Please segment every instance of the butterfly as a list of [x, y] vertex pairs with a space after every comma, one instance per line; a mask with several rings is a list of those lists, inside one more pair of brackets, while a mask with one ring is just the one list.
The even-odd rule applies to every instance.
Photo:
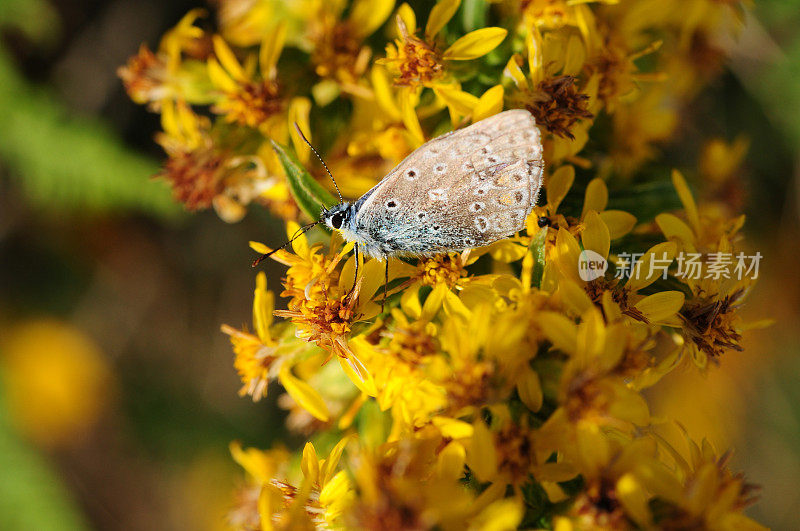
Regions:
[[[484, 246], [514, 234], [523, 228], [541, 189], [544, 168], [540, 133], [530, 112], [518, 109], [503, 112], [431, 140], [412, 152], [374, 187], [353, 203], [344, 201], [333, 179], [341, 203], [322, 210], [319, 221], [302, 228], [303, 232], [320, 222], [340, 232], [345, 241], [353, 241], [357, 268], [359, 253], [385, 261], [388, 282], [388, 256], [426, 256]], [[268, 254], [255, 261], [254, 265], [266, 258]]]

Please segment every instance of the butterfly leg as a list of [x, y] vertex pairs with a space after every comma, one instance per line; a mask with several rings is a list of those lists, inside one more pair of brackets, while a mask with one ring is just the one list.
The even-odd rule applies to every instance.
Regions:
[[386, 259], [385, 272], [384, 292], [384, 296], [381, 302], [381, 313], [383, 313], [385, 304], [388, 296], [388, 287], [389, 265], [389, 259], [387, 255]]
[[355, 263], [354, 280], [353, 285], [349, 293], [354, 293], [357, 283], [358, 279], [359, 268], [360, 256], [359, 244], [355, 242], [354, 249]]

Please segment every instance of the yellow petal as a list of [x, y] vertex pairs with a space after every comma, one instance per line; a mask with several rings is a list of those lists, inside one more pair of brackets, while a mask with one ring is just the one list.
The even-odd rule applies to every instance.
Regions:
[[503, 498], [490, 504], [471, 521], [470, 529], [485, 531], [505, 531], [517, 529], [522, 519], [524, 512], [522, 501], [515, 498]]
[[657, 280], [669, 266], [674, 258], [677, 251], [676, 243], [672, 242], [665, 242], [654, 246], [645, 253], [636, 263], [631, 272], [631, 277], [625, 287], [634, 292], [651, 284]]
[[276, 473], [282, 452], [268, 451], [263, 451], [253, 448], [243, 449], [239, 441], [233, 441], [229, 446], [230, 451], [233, 458], [247, 473], [260, 483], [265, 483], [270, 481]]
[[576, 239], [569, 231], [564, 228], [559, 228], [556, 238], [556, 243], [553, 255], [553, 260], [561, 275], [580, 284], [581, 280], [579, 273], [579, 261], [581, 250]]
[[417, 99], [410, 89], [405, 89], [400, 92], [399, 96], [399, 100], [402, 117], [403, 122], [412, 139], [416, 147], [422, 145], [425, 141], [421, 126], [415, 108]]
[[656, 216], [655, 221], [667, 240], [678, 240], [682, 245], [694, 247], [695, 236], [691, 228], [684, 222], [676, 216], [667, 213], [663, 213]]
[[469, 33], [460, 38], [449, 47], [443, 54], [443, 58], [449, 60], [468, 60], [483, 56], [491, 51], [499, 45], [505, 38], [507, 34], [507, 29], [496, 27], [489, 27], [476, 30]]
[[497, 114], [503, 110], [503, 104], [504, 90], [502, 85], [496, 85], [486, 90], [479, 99], [473, 110], [472, 121], [476, 122]]
[[337, 466], [346, 446], [353, 439], [353, 435], [343, 437], [330, 452], [328, 459], [325, 460], [324, 470], [320, 470], [322, 476], [320, 479], [321, 482], [326, 483], [333, 477]]
[[562, 281], [559, 285], [557, 290], [565, 307], [576, 315], [582, 315], [594, 305], [585, 290], [579, 285], [574, 282], [566, 281]]
[[572, 321], [563, 315], [555, 312], [540, 312], [537, 317], [538, 324], [547, 339], [559, 350], [568, 354], [574, 354], [577, 350], [577, 342], [578, 326]]
[[401, 297], [401, 307], [404, 313], [413, 319], [419, 319], [422, 314], [422, 306], [420, 302], [417, 290], [409, 288], [404, 291]]
[[255, 251], [261, 254], [266, 254], [272, 251], [272, 249], [264, 244], [260, 242], [253, 241], [249, 241], [249, 247]]
[[462, 444], [456, 441], [452, 441], [444, 447], [439, 454], [437, 460], [437, 474], [440, 478], [452, 481], [458, 481], [463, 474], [466, 457], [466, 452]]
[[295, 151], [300, 162], [304, 164], [308, 162], [310, 155], [310, 148], [297, 132], [295, 125], [296, 123], [306, 138], [311, 142], [311, 135], [309, 118], [311, 107], [311, 102], [308, 98], [302, 97], [296, 97], [291, 100], [288, 111], [288, 126], [290, 135]]
[[170, 137], [180, 138], [180, 128], [178, 124], [176, 108], [174, 103], [170, 101], [166, 101], [162, 106], [161, 117], [160, 121], [161, 121], [162, 128]]
[[317, 391], [313, 389], [310, 385], [291, 374], [288, 364], [283, 364], [279, 372], [279, 379], [289, 395], [293, 398], [298, 405], [320, 421], [327, 422], [331, 416], [327, 406], [322, 398]]
[[447, 23], [453, 16], [460, 5], [460, 0], [440, 0], [432, 9], [429, 15], [425, 30], [425, 40], [432, 43], [433, 38]]
[[627, 515], [643, 529], [650, 528], [651, 518], [648, 501], [649, 501], [644, 486], [638, 483], [633, 474], [629, 473], [624, 475], [617, 481], [616, 488], [617, 496]]
[[622, 318], [622, 313], [620, 307], [613, 299], [612, 292], [607, 290], [602, 293], [601, 304], [607, 322], [611, 323], [617, 321]]
[[[309, 252], [309, 244], [305, 234], [302, 234], [295, 238], [294, 238], [291, 245], [295, 253], [299, 256], [307, 256]], [[287, 236], [291, 239], [295, 236], [300, 228], [299, 224], [293, 221], [287, 221]]]
[[373, 397], [377, 395], [377, 391], [373, 377], [358, 355], [360, 348], [370, 348], [362, 336], [351, 339], [349, 345], [354, 352], [344, 356], [339, 356], [339, 361], [342, 368], [353, 383], [364, 393]]
[[607, 259], [610, 248], [610, 232], [596, 211], [591, 210], [585, 215], [584, 222], [584, 229], [581, 235], [581, 239], [584, 249], [592, 250]]
[[606, 225], [609, 231], [611, 240], [619, 238], [630, 232], [636, 224], [637, 220], [636, 217], [629, 213], [619, 210], [605, 210], [599, 213], [601, 218]]
[[256, 287], [254, 295], [253, 310], [253, 325], [256, 333], [263, 343], [267, 344], [271, 343], [271, 337], [269, 329], [273, 320], [274, 295], [266, 290], [266, 276], [264, 272], [259, 272], [256, 279]]
[[473, 435], [471, 441], [469, 457], [468, 463], [470, 467], [481, 481], [491, 480], [497, 474], [497, 458], [493, 435], [483, 421], [480, 419], [473, 424]]
[[351, 490], [350, 480], [346, 471], [342, 470], [324, 482], [324, 486], [321, 491], [319, 497], [319, 501], [326, 509], [326, 517], [330, 515], [330, 506], [338, 502], [341, 503], [350, 492]]
[[409, 34], [414, 34], [416, 31], [416, 16], [413, 10], [407, 3], [403, 3], [398, 9], [397, 14], [400, 20], [404, 23], [407, 30]]
[[370, 35], [382, 25], [387, 19], [393, 10], [395, 5], [395, 0], [356, 0], [352, 3], [349, 19], [351, 28], [353, 29], [355, 36], [363, 38]]
[[426, 299], [422, 310], [421, 319], [426, 320], [431, 320], [436, 314], [441, 309], [446, 292], [449, 292], [449, 288], [444, 284], [437, 284]]
[[466, 320], [470, 319], [472, 313], [464, 304], [456, 294], [451, 291], [447, 290], [444, 297], [443, 306], [446, 315], [449, 316], [457, 315]]
[[557, 169], [549, 178], [546, 185], [546, 190], [548, 209], [551, 216], [556, 213], [561, 202], [569, 191], [573, 183], [575, 176], [575, 171], [573, 166], [569, 165], [564, 165]]
[[537, 372], [527, 367], [524, 373], [517, 382], [517, 391], [522, 402], [533, 412], [537, 412], [541, 408], [543, 401], [543, 394], [540, 379]]
[[644, 315], [650, 322], [657, 323], [675, 315], [680, 310], [683, 305], [685, 297], [683, 293], [679, 291], [666, 291], [653, 294], [646, 297], [635, 304], [635, 308], [644, 314]]
[[672, 176], [672, 182], [683, 205], [688, 219], [696, 234], [700, 228], [699, 217], [697, 207], [691, 192], [685, 179], [679, 171], [673, 169]]
[[231, 50], [222, 38], [218, 35], [213, 35], [213, 44], [215, 55], [224, 69], [228, 72], [233, 79], [240, 82], [246, 80], [246, 76], [242, 67]]
[[385, 68], [376, 64], [371, 71], [371, 82], [377, 103], [386, 114], [391, 118], [396, 121], [401, 119], [401, 112], [395, 101], [392, 93], [391, 82]]
[[526, 39], [526, 46], [528, 54], [528, 65], [530, 78], [534, 88], [538, 86], [545, 76], [543, 65], [544, 56], [543, 51], [543, 40], [538, 28], [532, 26]]
[[568, 38], [565, 55], [565, 62], [561, 72], [564, 75], [578, 75], [582, 69], [586, 58], [586, 53], [582, 39], [577, 35], [573, 35]]
[[312, 443], [308, 442], [303, 449], [301, 463], [301, 470], [306, 478], [313, 483], [317, 483], [319, 480], [319, 466], [320, 464], [314, 447]]
[[259, 52], [259, 66], [262, 74], [265, 78], [274, 79], [277, 74], [276, 66], [284, 45], [286, 34], [286, 24], [281, 22], [263, 38]]
[[521, 59], [519, 55], [515, 54], [508, 61], [504, 70], [504, 75], [511, 78], [518, 88], [522, 88], [527, 87], [527, 80], [518, 63]]
[[478, 102], [478, 97], [463, 91], [456, 85], [438, 85], [433, 88], [435, 94], [453, 111], [459, 115], [468, 115], [472, 113]]
[[571, 464], [564, 462], [551, 462], [542, 464], [536, 467], [535, 476], [537, 480], [544, 481], [559, 482], [557, 483], [568, 481], [575, 478], [578, 474], [578, 470]]
[[600, 178], [595, 178], [588, 184], [586, 189], [583, 210], [581, 216], [583, 218], [589, 210], [594, 210], [599, 213], [603, 211], [606, 207], [608, 202], [608, 190], [604, 180]]
[[[212, 57], [207, 60], [207, 68], [209, 77], [213, 85], [218, 89], [223, 92], [231, 93], [237, 91], [237, 83], [228, 75], [215, 58]], [[162, 109], [166, 110], [167, 106], [163, 106]], [[166, 129], [165, 127], [165, 132], [170, 132]]]
[[441, 433], [443, 437], [455, 440], [471, 438], [473, 434], [473, 426], [466, 422], [448, 417], [436, 416], [431, 419], [433, 425], [437, 427]]
[[606, 336], [606, 330], [601, 312], [594, 306], [583, 315], [581, 324], [578, 327], [577, 339], [576, 343], [577, 347], [577, 351], [576, 355], [582, 357], [585, 362], [597, 358], [602, 350], [605, 346]]

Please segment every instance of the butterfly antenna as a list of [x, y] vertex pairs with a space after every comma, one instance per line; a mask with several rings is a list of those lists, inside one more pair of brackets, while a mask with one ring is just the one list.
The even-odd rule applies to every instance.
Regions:
[[315, 148], [309, 141], [305, 136], [301, 130], [296, 122], [294, 124], [295, 129], [302, 139], [309, 147], [319, 160], [330, 177], [333, 183], [338, 195], [340, 202], [342, 203], [344, 202], [343, 197], [337, 184], [333, 176], [325, 162], [319, 153]]
[[284, 248], [291, 243], [297, 238], [319, 223], [321, 221], [317, 221], [299, 228], [289, 240], [280, 246], [273, 250], [267, 253], [263, 254], [258, 258], [251, 263], [252, 267], [255, 267], [264, 260], [268, 258], [278, 251]]

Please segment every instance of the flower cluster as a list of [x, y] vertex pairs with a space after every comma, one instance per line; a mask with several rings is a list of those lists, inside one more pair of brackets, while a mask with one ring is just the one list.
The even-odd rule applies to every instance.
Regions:
[[[374, 259], [359, 263], [338, 235], [317, 230], [292, 238], [292, 251], [280, 249], [271, 256], [287, 268], [281, 293], [287, 308], [277, 310], [263, 273], [257, 275], [252, 330], [222, 326], [232, 341], [243, 394], [260, 400], [273, 380], [281, 382], [288, 427], [310, 440], [295, 457], [283, 450], [231, 449], [249, 476], [229, 520], [237, 529], [458, 529], [572, 528], [761, 529], [741, 511], [753, 501], [754, 486], [728, 468], [728, 454], [718, 455], [707, 441], [695, 442], [678, 422], [652, 417], [644, 393], [677, 367], [710, 370], [740, 347], [745, 325], [738, 314], [754, 279], [722, 275], [687, 276], [676, 256], [696, 256], [705, 272], [712, 257], [756, 254], [742, 245], [740, 206], [718, 191], [734, 187], [748, 142], [711, 139], [690, 171], [701, 192], [693, 194], [683, 174], [664, 161], [660, 147], [674, 138], [681, 110], [724, 65], [723, 39], [736, 34], [745, 7], [735, 0], [499, 0], [441, 0], [416, 10], [389, 0], [218, 0], [217, 32], [205, 29], [202, 11], [192, 11], [164, 37], [155, 53], [144, 47], [119, 71], [132, 98], [162, 115], [163, 132], [157, 137], [169, 157], [162, 174], [189, 209], [213, 206], [225, 221], [237, 221], [253, 201], [286, 219], [290, 238], [308, 213], [276, 145], [293, 146], [297, 161], [323, 176], [300, 134], [315, 140], [346, 195], [359, 196], [424, 141], [513, 107], [530, 110], [543, 134], [546, 190], [521, 233], [484, 248], [417, 260], [388, 259], [388, 283], [384, 286], [384, 264]], [[600, 257], [609, 268], [587, 281], [578, 267], [587, 250]], [[254, 251], [270, 252], [263, 244], [252, 242]]]

